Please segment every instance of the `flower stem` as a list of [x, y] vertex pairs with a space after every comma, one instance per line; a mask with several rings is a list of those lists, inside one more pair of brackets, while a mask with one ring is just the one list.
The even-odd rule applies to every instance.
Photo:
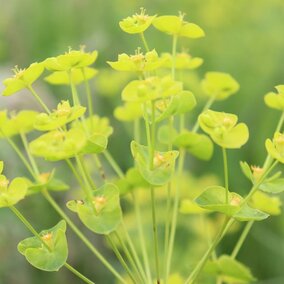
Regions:
[[70, 265], [67, 263], [66, 262], [64, 266], [71, 272], [79, 278], [86, 283], [91, 284], [95, 284], [94, 282], [90, 280], [86, 277], [83, 275], [78, 271]]
[[227, 154], [226, 149], [222, 147], [223, 160], [224, 172], [224, 180], [226, 192], [225, 193], [225, 201], [227, 205], [229, 202], [229, 186], [228, 171], [228, 167]]
[[33, 86], [29, 86], [28, 89], [32, 94], [34, 97], [46, 112], [46, 113], [51, 114], [51, 112], [47, 106], [40, 97], [35, 91], [32, 87]]
[[[93, 111], [93, 103], [90, 87], [88, 80], [87, 80], [85, 68], [82, 68], [82, 70], [84, 81], [85, 88], [87, 96], [88, 106], [89, 116], [92, 117], [94, 112]], [[93, 122], [91, 118], [91, 123], [92, 127], [90, 128], [93, 128]]]
[[110, 165], [118, 176], [118, 177], [123, 178], [124, 178], [124, 174], [123, 172], [112, 156], [108, 150], [105, 150], [103, 153], [105, 157], [109, 163]]
[[144, 32], [141, 32], [140, 35], [142, 41], [146, 50], [146, 52], [149, 52], [150, 50], [145, 37]]
[[175, 71], [176, 67], [175, 69], [176, 63], [176, 56], [177, 44], [178, 36], [174, 35], [173, 37], [172, 52], [172, 77], [174, 81], [175, 77]]

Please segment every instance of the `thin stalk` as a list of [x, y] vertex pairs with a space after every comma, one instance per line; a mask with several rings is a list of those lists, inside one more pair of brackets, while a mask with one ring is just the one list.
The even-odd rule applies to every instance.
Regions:
[[79, 278], [86, 283], [91, 284], [95, 284], [94, 282], [90, 280], [74, 268], [70, 265], [67, 263], [66, 262], [64, 266], [71, 272]]
[[244, 230], [243, 231], [238, 240], [237, 244], [235, 246], [231, 255], [232, 258], [236, 258], [236, 257], [240, 250], [247, 236], [251, 229], [253, 224], [254, 224], [254, 221], [249, 221], [245, 226]]
[[81, 178], [80, 175], [72, 163], [70, 159], [67, 159], [65, 160], [70, 169], [76, 178], [81, 187], [81, 188], [85, 187], [84, 183]]
[[166, 276], [165, 278], [167, 282], [167, 280], [169, 276], [172, 256], [174, 245], [175, 236], [177, 223], [178, 209], [180, 197], [180, 186], [179, 182], [181, 178], [184, 162], [185, 156], [185, 152], [184, 150], [180, 150], [180, 155], [178, 163], [178, 170], [177, 174], [178, 178], [178, 183], [176, 189], [174, 200], [173, 210], [173, 214], [171, 223], [172, 223], [170, 234], [169, 245], [167, 258], [166, 267]]
[[[215, 97], [211, 97], [207, 102], [203, 108], [201, 112], [202, 113], [211, 107], [215, 100]], [[198, 120], [197, 120], [192, 129], [192, 132], [197, 132], [199, 128], [199, 124]]]
[[100, 175], [103, 180], [106, 180], [106, 174], [103, 167], [101, 162], [98, 156], [99, 155], [94, 155], [94, 158], [99, 171]]
[[146, 247], [146, 244], [144, 236], [143, 228], [141, 218], [140, 208], [139, 203], [138, 203], [134, 192], [132, 192], [132, 197], [134, 205], [135, 212], [137, 221], [138, 230], [140, 242], [142, 254], [143, 255], [144, 267], [146, 272], [147, 278], [149, 283], [151, 283], [152, 279], [149, 261], [148, 255]]
[[174, 35], [173, 37], [172, 52], [172, 78], [175, 79], [175, 71], [176, 67], [175, 69], [176, 63], [176, 56], [177, 44], [178, 36]]
[[25, 134], [24, 133], [20, 133], [21, 138], [26, 152], [31, 165], [34, 172], [37, 177], [40, 175], [38, 174], [40, 174], [34, 158], [30, 152], [27, 139]]
[[[92, 117], [94, 112], [93, 111], [93, 103], [90, 87], [89, 83], [86, 77], [86, 75], [85, 68], [82, 68], [82, 70], [84, 81], [85, 88], [87, 96], [88, 106], [89, 116]], [[91, 126], [92, 129], [93, 127], [92, 122], [92, 118], [91, 121], [92, 128]]]
[[229, 186], [228, 171], [228, 167], [227, 154], [226, 149], [222, 147], [223, 160], [224, 172], [224, 179], [226, 192], [225, 195], [225, 201], [227, 205], [229, 202]]
[[72, 78], [72, 74], [70, 70], [69, 75], [70, 85], [71, 89], [73, 104], [75, 106], [80, 105], [80, 103], [76, 87], [75, 86]]
[[110, 245], [114, 253], [121, 264], [124, 268], [127, 273], [133, 282], [134, 284], [139, 283], [135, 278], [135, 277], [122, 256], [119, 251], [117, 247], [109, 235], [107, 235], [106, 238]]
[[117, 175], [121, 178], [125, 177], [123, 172], [112, 156], [107, 149], [103, 153], [105, 157]]
[[138, 142], [139, 144], [140, 142], [140, 120], [138, 117], [136, 120], [135, 118], [134, 125], [134, 140]]
[[34, 97], [46, 112], [46, 113], [50, 114], [51, 112], [47, 106], [40, 97], [35, 91], [32, 87], [33, 86], [29, 86], [28, 89], [31, 92]]
[[140, 35], [142, 41], [144, 45], [146, 52], [149, 52], [150, 51], [149, 47], [145, 38], [144, 32], [141, 32]]
[[114, 234], [116, 237], [125, 255], [133, 270], [135, 271], [137, 278], [139, 278], [139, 283], [144, 283], [143, 277], [133, 257], [125, 243], [125, 242], [116, 231]]
[[[30, 223], [21, 213], [16, 207], [12, 206], [10, 206], [11, 211], [14, 213], [25, 226], [33, 235], [39, 239], [39, 240], [48, 251], [50, 252], [51, 250], [50, 248], [46, 243], [40, 236], [39, 234], [33, 227]], [[83, 275], [70, 265], [67, 263], [65, 263], [64, 266], [68, 269], [83, 281], [89, 284], [94, 284], [94, 282], [93, 282]]]
[[81, 158], [83, 157], [77, 157], [80, 159], [84, 172], [89, 183], [93, 190], [94, 189], [96, 188], [96, 186], [91, 176], [91, 175], [86, 166], [84, 159]]
[[144, 270], [140, 260], [138, 256], [138, 254], [133, 243], [131, 238], [127, 230], [124, 222], [122, 222], [122, 226], [125, 233], [126, 239], [129, 245], [130, 249], [131, 252], [138, 267], [140, 273], [146, 284], [147, 282], [147, 278]]
[[[25, 156], [23, 155], [18, 147], [11, 138], [7, 137], [5, 137], [10, 145], [16, 153], [27, 169], [31, 175], [36, 181], [37, 177]], [[3, 136], [4, 134], [4, 133], [0, 130], [2, 133]]]

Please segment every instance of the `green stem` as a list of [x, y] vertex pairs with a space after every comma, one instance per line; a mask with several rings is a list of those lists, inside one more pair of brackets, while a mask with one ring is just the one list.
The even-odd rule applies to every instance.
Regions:
[[102, 180], [106, 180], [106, 174], [103, 167], [101, 162], [98, 156], [99, 155], [94, 155], [94, 158], [99, 171], [100, 175], [102, 179]]
[[146, 50], [146, 52], [149, 52], [150, 51], [149, 47], [145, 38], [144, 32], [141, 32], [140, 35], [142, 41]]
[[[202, 113], [211, 107], [215, 100], [215, 97], [211, 97], [207, 102], [203, 108], [201, 112]], [[197, 120], [192, 129], [192, 132], [197, 132], [199, 128], [199, 124], [198, 120]]]
[[246, 225], [236, 245], [235, 246], [231, 255], [232, 258], [236, 258], [236, 257], [240, 250], [247, 236], [251, 229], [253, 224], [254, 224], [254, 221], [249, 221]]
[[[16, 153], [27, 169], [31, 175], [36, 181], [37, 177], [33, 170], [28, 161], [21, 152], [17, 145], [14, 142], [11, 138], [7, 137], [5, 137], [10, 145]], [[4, 137], [4, 134], [1, 130], [1, 132]]]
[[86, 277], [83, 275], [78, 271], [70, 265], [67, 263], [66, 262], [64, 266], [71, 272], [79, 278], [86, 283], [91, 284], [95, 284], [94, 282], [90, 280]]
[[75, 87], [72, 77], [71, 69], [69, 72], [69, 77], [71, 90], [73, 103], [74, 106], [80, 105], [80, 103], [76, 87]]
[[224, 179], [226, 192], [226, 196], [225, 201], [227, 205], [229, 202], [229, 186], [228, 171], [228, 167], [227, 154], [226, 149], [222, 147], [223, 160], [224, 172]]
[[[86, 76], [86, 73], [85, 68], [82, 68], [82, 71], [84, 79], [84, 83], [87, 96], [88, 106], [89, 116], [92, 117], [94, 112], [93, 111], [93, 102], [91, 93], [90, 88], [90, 86]], [[93, 124], [92, 121], [93, 122], [91, 118], [91, 123], [92, 124]], [[92, 126], [91, 128], [93, 129], [93, 125], [91, 125]]]
[[140, 120], [138, 117], [136, 120], [135, 118], [134, 125], [134, 140], [139, 143], [140, 143]]
[[77, 157], [79, 158], [84, 172], [89, 183], [93, 190], [94, 189], [96, 188], [96, 186], [91, 176], [91, 175], [86, 166], [85, 161], [82, 157], [82, 156]]
[[115, 172], [120, 178], [124, 178], [124, 174], [123, 172], [112, 156], [108, 151], [109, 150], [105, 150], [103, 153], [105, 157]]
[[143, 228], [141, 220], [141, 216], [139, 203], [138, 203], [134, 192], [132, 192], [132, 196], [137, 222], [139, 236], [141, 247], [142, 254], [143, 256], [144, 265], [149, 283], [151, 283], [152, 279], [149, 261], [148, 255], [146, 247], [146, 244], [144, 236]]
[[176, 60], [176, 56], [177, 44], [178, 36], [174, 35], [173, 37], [172, 52], [172, 78], [175, 79], [175, 72]]
[[133, 282], [134, 284], [138, 283], [140, 283], [136, 281], [135, 277], [125, 261], [119, 251], [117, 247], [109, 235], [106, 235], [106, 238], [110, 245], [114, 253], [121, 264], [124, 268], [127, 273]]
[[77, 171], [70, 159], [67, 159], [65, 160], [70, 169], [76, 178], [81, 187], [81, 188], [85, 187], [85, 186], [81, 178], [79, 173]]
[[32, 87], [33, 86], [29, 86], [28, 89], [32, 94], [34, 97], [46, 112], [46, 113], [51, 114], [51, 112], [47, 106], [40, 97], [35, 91]]
[[21, 138], [26, 152], [31, 165], [36, 176], [38, 177], [39, 175], [40, 174], [34, 158], [31, 153], [30, 153], [27, 139], [25, 134], [24, 133], [20, 133]]

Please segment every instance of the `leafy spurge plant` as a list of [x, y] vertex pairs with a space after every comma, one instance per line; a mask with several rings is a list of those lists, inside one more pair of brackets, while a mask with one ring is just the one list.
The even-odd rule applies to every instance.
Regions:
[[[14, 76], [5, 80], [3, 95], [10, 96], [26, 88], [38, 102], [44, 112], [25, 110], [15, 113], [4, 110], [0, 112], [0, 137], [10, 144], [29, 171], [30, 177], [17, 177], [10, 182], [2, 173], [4, 163], [0, 161], [0, 207], [7, 207], [18, 217], [33, 235], [19, 243], [18, 250], [32, 266], [45, 271], [57, 271], [64, 266], [86, 283], [94, 283], [67, 263], [68, 247], [65, 233], [68, 226], [104, 265], [119, 283], [162, 283], [169, 284], [186, 283], [251, 283], [256, 279], [247, 266], [236, 259], [239, 251], [255, 221], [265, 220], [271, 215], [280, 215], [280, 199], [274, 195], [284, 191], [284, 179], [279, 172], [272, 173], [279, 163], [284, 164], [284, 136], [282, 132], [284, 117], [284, 85], [276, 86], [278, 93], [270, 93], [265, 96], [265, 104], [282, 112], [273, 138], [266, 140], [267, 157], [262, 167], [249, 165], [246, 161], [240, 163], [244, 175], [251, 183], [251, 188], [244, 197], [229, 183], [228, 150], [241, 148], [249, 140], [249, 130], [245, 123], [238, 123], [238, 115], [212, 110], [213, 102], [227, 99], [239, 91], [239, 85], [231, 75], [219, 72], [207, 72], [200, 85], [208, 100], [193, 126], [187, 123], [187, 118], [200, 100], [189, 90], [184, 88], [185, 76], [179, 78], [176, 69], [183, 73], [199, 67], [203, 63], [203, 59], [196, 57], [179, 48], [179, 38], [197, 39], [204, 37], [205, 33], [201, 27], [185, 20], [185, 15], [148, 16], [142, 8], [140, 13], [122, 20], [119, 25], [124, 32], [140, 36], [144, 49], [138, 47], [134, 55], [120, 54], [117, 60], [106, 62], [117, 72], [127, 72], [133, 76], [125, 86], [120, 86], [123, 105], [115, 107], [114, 116], [121, 121], [134, 126], [128, 153], [133, 159], [133, 166], [124, 172], [107, 149], [110, 136], [113, 131], [108, 119], [94, 114], [93, 107], [93, 93], [88, 82], [99, 72], [91, 66], [97, 59], [98, 51], [86, 52], [82, 46], [80, 50], [70, 50], [66, 53], [31, 65], [23, 70], [16, 67]], [[213, 220], [216, 233], [204, 254], [192, 269], [188, 269], [188, 275], [171, 269], [179, 214], [200, 215], [207, 225]], [[124, 269], [119, 271], [106, 259], [51, 196], [51, 191], [67, 191], [70, 185], [54, 176], [57, 165], [43, 173], [38, 164], [37, 158], [42, 158], [49, 162], [64, 161], [76, 179], [80, 190], [66, 205], [90, 231], [104, 237]], [[224, 168], [224, 184], [211, 184], [193, 195], [187, 181], [192, 177], [185, 165], [185, 156], [189, 154], [206, 161], [212, 158], [215, 144], [221, 148]], [[62, 219], [52, 228], [38, 233], [29, 222], [15, 206], [23, 199], [40, 192]], [[51, 110], [32, 86], [45, 70], [53, 72], [43, 78], [49, 84], [70, 86], [71, 96], [59, 102], [56, 108]], [[236, 222], [247, 222], [231, 254], [217, 256], [215, 249]], [[172, 38], [172, 51], [160, 53], [154, 49], [150, 49], [144, 34], [151, 26]], [[131, 200], [134, 207], [138, 238], [134, 239], [127, 225], [127, 209], [121, 206], [121, 199]], [[148, 240], [144, 217], [145, 209], [138, 198], [141, 192], [150, 199], [152, 240]], [[85, 85], [86, 99], [79, 96], [77, 88], [81, 84]], [[106, 163], [111, 166], [116, 176], [108, 176], [105, 171]], [[14, 140], [14, 136], [20, 136], [25, 155]], [[221, 217], [224, 223], [216, 230], [220, 223], [211, 213]], [[32, 131], [38, 131], [38, 137], [30, 136]], [[83, 106], [82, 101], [87, 101], [87, 107]], [[162, 223], [159, 216], [165, 217]], [[205, 133], [199, 133], [200, 127]], [[184, 250], [185, 255], [191, 254]]]

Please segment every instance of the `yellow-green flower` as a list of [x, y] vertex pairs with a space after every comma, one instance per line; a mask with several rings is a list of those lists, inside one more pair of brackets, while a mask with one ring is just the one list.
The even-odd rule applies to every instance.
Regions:
[[265, 143], [266, 149], [269, 154], [270, 155], [275, 159], [282, 163], [284, 163], [284, 134], [279, 132], [276, 132], [274, 135], [273, 140], [267, 139]]
[[265, 95], [264, 100], [266, 105], [271, 108], [279, 110], [284, 111], [284, 85], [279, 85], [275, 87], [278, 92], [278, 93], [273, 92], [269, 92], [269, 93]]

